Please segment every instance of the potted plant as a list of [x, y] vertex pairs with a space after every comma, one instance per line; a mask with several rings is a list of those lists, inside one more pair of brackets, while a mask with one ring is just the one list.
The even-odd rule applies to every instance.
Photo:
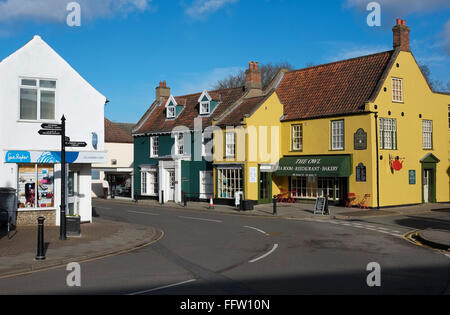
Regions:
[[66, 230], [67, 236], [78, 237], [82, 236], [81, 235], [81, 217], [78, 215], [67, 215], [66, 218]]

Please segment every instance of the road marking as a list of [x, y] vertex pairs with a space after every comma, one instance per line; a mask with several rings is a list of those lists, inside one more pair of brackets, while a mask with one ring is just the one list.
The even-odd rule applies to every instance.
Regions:
[[267, 236], [269, 236], [269, 234], [262, 230], [254, 227], [248, 226], [243, 226], [246, 228], [252, 229], [257, 231]]
[[94, 207], [94, 208], [99, 209], [111, 210], [112, 208], [103, 207], [95, 206]]
[[200, 218], [188, 217], [180, 216], [179, 218], [193, 220], [197, 220], [210, 222], [221, 223], [223, 222], [219, 220], [206, 219]]
[[158, 216], [161, 214], [157, 214], [145, 212], [131, 211], [127, 211], [130, 213], [141, 214], [154, 216]]
[[152, 289], [144, 291], [137, 292], [129, 294], [127, 294], [131, 296], [134, 295], [140, 295], [152, 292], [169, 288], [186, 284], [191, 283], [197, 281], [196, 279], [191, 279], [193, 280], [190, 280], [178, 283], [165, 286]]
[[248, 262], [250, 263], [254, 263], [265, 258], [271, 254], [278, 248], [278, 244], [275, 244], [272, 249], [272, 250], [269, 251], [269, 252], [258, 258], [252, 260]]

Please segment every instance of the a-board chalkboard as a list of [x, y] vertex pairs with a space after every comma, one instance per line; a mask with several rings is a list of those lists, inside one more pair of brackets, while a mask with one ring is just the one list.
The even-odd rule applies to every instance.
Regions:
[[315, 206], [314, 213], [315, 214], [329, 215], [328, 200], [329, 199], [324, 197], [320, 197], [318, 198], [317, 198]]

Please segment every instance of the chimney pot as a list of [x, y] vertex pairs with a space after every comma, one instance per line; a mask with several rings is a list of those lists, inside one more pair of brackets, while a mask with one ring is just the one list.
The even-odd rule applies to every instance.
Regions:
[[393, 45], [394, 49], [400, 48], [398, 49], [405, 51], [410, 51], [410, 28], [406, 25], [406, 21], [401, 19], [402, 18], [398, 18], [397, 21], [397, 25], [393, 27]]
[[405, 26], [406, 26], [406, 20], [402, 20], [402, 25]]
[[245, 89], [248, 91], [255, 90], [255, 91], [259, 90], [261, 93], [262, 89], [262, 74], [260, 70], [258, 68], [258, 63], [253, 61], [252, 60], [249, 64], [249, 69], [245, 72], [246, 78]]
[[402, 19], [401, 18], [397, 18], [397, 25], [401, 25], [402, 23]]
[[156, 100], [158, 100], [158, 101], [164, 98], [169, 98], [171, 94], [171, 92], [170, 88], [167, 87], [167, 85], [166, 81], [160, 81], [159, 87], [156, 88]]

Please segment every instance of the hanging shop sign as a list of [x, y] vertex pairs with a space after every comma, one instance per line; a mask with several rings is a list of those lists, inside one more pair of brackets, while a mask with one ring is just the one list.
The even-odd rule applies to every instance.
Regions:
[[354, 136], [354, 149], [357, 150], [366, 150], [367, 148], [367, 133], [363, 130], [365, 129], [359, 128], [361, 129], [358, 129]]
[[403, 169], [404, 158], [401, 158], [397, 156], [395, 157], [390, 155], [389, 160], [391, 162], [389, 162], [391, 169], [392, 172], [397, 171], [399, 171]]
[[276, 176], [295, 176], [300, 177], [304, 176], [327, 177], [350, 177], [352, 169], [351, 155], [330, 155], [328, 156], [315, 156], [293, 157], [286, 157], [281, 159], [276, 172], [275, 173]]
[[[61, 163], [61, 152], [51, 151], [7, 151], [5, 154], [5, 163], [30, 163], [53, 164], [57, 164]], [[107, 160], [106, 153], [102, 152], [66, 152], [66, 162], [73, 164], [106, 164]]]

